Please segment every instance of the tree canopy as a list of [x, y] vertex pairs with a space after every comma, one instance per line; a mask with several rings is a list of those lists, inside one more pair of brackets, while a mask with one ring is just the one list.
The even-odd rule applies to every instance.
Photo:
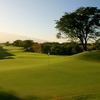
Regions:
[[82, 44], [84, 51], [87, 51], [87, 44], [88, 40], [92, 38], [92, 39], [100, 36], [100, 31], [99, 33], [100, 25], [100, 9], [99, 9], [96, 7], [81, 7], [77, 9], [74, 12], [70, 13], [66, 12], [60, 19], [56, 21], [56, 28], [58, 29], [59, 33], [57, 33], [57, 38], [63, 38], [61, 37], [68, 38], [74, 38], [79, 39]]

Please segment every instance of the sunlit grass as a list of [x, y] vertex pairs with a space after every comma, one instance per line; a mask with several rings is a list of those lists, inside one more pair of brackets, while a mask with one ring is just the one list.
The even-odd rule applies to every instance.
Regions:
[[[76, 95], [81, 95], [94, 94], [98, 94], [98, 98], [99, 97], [100, 89], [100, 65], [99, 61], [97, 62], [90, 60], [89, 62], [89, 57], [87, 61], [85, 56], [85, 58], [81, 55], [85, 55], [85, 53], [81, 53], [75, 56], [59, 56], [51, 55], [49, 56], [45, 54], [36, 53], [28, 52], [24, 52], [22, 48], [19, 47], [7, 46], [3, 48], [6, 49], [7, 49], [9, 53], [15, 55], [10, 57], [13, 57], [13, 59], [4, 59], [0, 60], [0, 86], [2, 90], [7, 91], [7, 92], [12, 91], [17, 95], [20, 97], [24, 98], [31, 97], [37, 97], [34, 99], [27, 99], [30, 100], [46, 100], [55, 98], [53, 99], [56, 100], [66, 100], [67, 97], [71, 97], [70, 99]], [[90, 56], [92, 54], [91, 52]]]

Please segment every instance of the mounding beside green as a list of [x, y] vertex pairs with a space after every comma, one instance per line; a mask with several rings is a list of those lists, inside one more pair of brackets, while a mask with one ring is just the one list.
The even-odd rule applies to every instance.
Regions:
[[[100, 64], [99, 60], [97, 61], [99, 55], [99, 51], [85, 52], [71, 56], [62, 56], [52, 55], [48, 56], [47, 54], [35, 53], [29, 52], [25, 52], [22, 47], [6, 46], [2, 48], [5, 49], [7, 53], [9, 53], [12, 55], [7, 55], [1, 60], [0, 61], [0, 100], [99, 100], [100, 98]], [[98, 56], [94, 55], [98, 53]], [[14, 59], [10, 59], [9, 57], [11, 57]], [[92, 56], [89, 58], [87, 57]], [[9, 58], [9, 59], [5, 59], [8, 58]]]
[[74, 55], [73, 57], [74, 57], [84, 60], [91, 61], [95, 61], [99, 62], [100, 60], [100, 50], [96, 50], [94, 51], [88, 51]]

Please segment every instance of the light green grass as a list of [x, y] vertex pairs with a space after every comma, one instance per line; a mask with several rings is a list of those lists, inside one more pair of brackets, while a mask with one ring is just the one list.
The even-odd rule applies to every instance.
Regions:
[[[9, 58], [9, 54], [7, 57], [4, 58], [8, 58], [10, 59], [1, 59], [0, 62], [0, 87], [2, 91], [11, 92], [11, 91], [20, 97], [25, 98], [28, 100], [50, 100], [48, 99], [55, 100], [72, 100], [70, 99], [77, 100], [89, 100], [89, 98], [91, 98], [95, 100], [99, 100], [100, 86], [100, 65], [99, 61], [90, 60], [85, 56], [85, 60], [83, 59], [85, 54], [83, 53], [73, 56], [59, 56], [51, 55], [49, 56], [45, 54], [36, 53], [28, 52], [24, 52], [22, 48], [18, 47], [9, 46], [5, 46], [4, 49], [7, 49], [9, 53], [13, 55], [12, 57], [10, 54], [11, 59]], [[92, 94], [88, 99], [76, 99], [80, 96], [85, 98], [88, 94], [89, 95]], [[92, 96], [95, 94], [97, 96]], [[88, 59], [87, 61], [86, 58]]]

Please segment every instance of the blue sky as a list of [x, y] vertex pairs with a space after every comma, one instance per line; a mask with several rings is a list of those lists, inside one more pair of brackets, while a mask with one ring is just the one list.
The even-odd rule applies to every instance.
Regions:
[[86, 7], [89, 6], [98, 7], [100, 10], [100, 0], [0, 0], [0, 32], [11, 33], [12, 33], [25, 36], [37, 38], [45, 40], [52, 41], [63, 42], [67, 40], [61, 39], [63, 40], [56, 39], [56, 35], [57, 31], [55, 28], [56, 25], [54, 20], [58, 20], [64, 13], [65, 12], [71, 12], [82, 6]]

